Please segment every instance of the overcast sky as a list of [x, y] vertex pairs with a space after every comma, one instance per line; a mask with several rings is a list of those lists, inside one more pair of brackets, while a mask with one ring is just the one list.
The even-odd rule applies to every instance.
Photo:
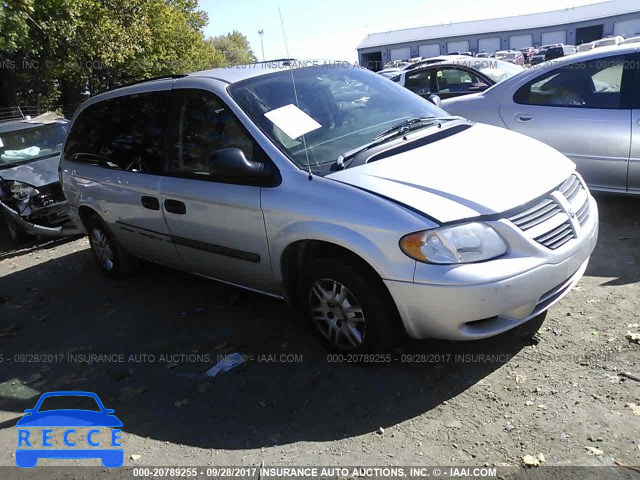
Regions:
[[601, 2], [603, 0], [537, 0], [530, 2], [519, 0], [492, 0], [488, 1], [470, 0], [320, 0], [313, 1], [295, 0], [200, 0], [201, 7], [209, 13], [209, 24], [205, 31], [208, 36], [224, 34], [235, 29], [247, 36], [257, 57], [262, 60], [259, 30], [264, 30], [264, 51], [266, 59], [285, 58], [286, 52], [278, 9], [282, 11], [290, 56], [294, 58], [317, 58], [343, 60], [355, 62], [357, 58], [356, 47], [369, 33], [436, 24], [493, 18], [555, 10]]

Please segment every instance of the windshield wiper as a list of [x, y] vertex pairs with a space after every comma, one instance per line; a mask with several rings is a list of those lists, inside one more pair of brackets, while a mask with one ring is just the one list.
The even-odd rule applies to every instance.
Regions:
[[405, 133], [412, 130], [422, 128], [433, 124], [453, 120], [461, 118], [456, 116], [440, 117], [427, 116], [429, 117], [415, 117], [407, 119], [399, 123], [384, 131], [375, 137], [374, 140], [385, 137], [388, 135], [398, 133]]
[[372, 141], [342, 154], [337, 159], [335, 165], [338, 170], [342, 170], [348, 166], [344, 163], [362, 152], [374, 146], [381, 144], [398, 136], [413, 130], [421, 129], [434, 124], [452, 120], [463, 119], [457, 116], [439, 117], [428, 116], [430, 117], [414, 117], [403, 121], [377, 135]]

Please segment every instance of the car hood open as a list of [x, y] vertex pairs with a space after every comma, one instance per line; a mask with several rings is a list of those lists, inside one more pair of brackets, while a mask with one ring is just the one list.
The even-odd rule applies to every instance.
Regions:
[[348, 184], [387, 198], [419, 211], [442, 223], [504, 212], [522, 205], [551, 191], [562, 183], [575, 169], [575, 164], [556, 150], [532, 138], [504, 129], [482, 124], [474, 124], [471, 128], [429, 144], [379, 160], [333, 173], [325, 177]]
[[58, 154], [53, 156], [27, 163], [7, 168], [0, 168], [0, 177], [5, 180], [11, 180], [25, 183], [37, 188], [42, 186], [51, 184], [59, 181], [58, 172], [58, 168], [60, 160], [60, 155]]

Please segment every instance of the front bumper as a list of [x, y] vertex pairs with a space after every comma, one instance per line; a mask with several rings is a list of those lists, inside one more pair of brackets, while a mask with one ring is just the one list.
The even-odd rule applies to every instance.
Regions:
[[414, 282], [385, 281], [398, 309], [407, 333], [414, 338], [436, 338], [452, 340], [473, 340], [485, 338], [499, 334], [523, 324], [546, 310], [565, 296], [584, 274], [590, 256], [596, 245], [598, 233], [598, 215], [596, 202], [589, 196], [590, 216], [579, 237], [558, 250], [552, 251], [533, 241], [522, 237], [514, 226], [504, 219], [491, 225], [505, 237], [515, 238], [512, 251], [506, 256], [492, 261], [467, 265], [444, 266], [417, 264]]
[[[1, 201], [0, 202], [0, 210], [6, 213], [27, 233], [34, 236], [38, 236], [50, 238], [56, 238], [77, 234], [81, 232], [69, 221], [62, 225], [54, 227], [46, 226], [31, 222], [20, 216], [17, 212]], [[54, 209], [64, 209], [66, 214], [66, 201], [64, 202], [59, 202], [51, 206]]]

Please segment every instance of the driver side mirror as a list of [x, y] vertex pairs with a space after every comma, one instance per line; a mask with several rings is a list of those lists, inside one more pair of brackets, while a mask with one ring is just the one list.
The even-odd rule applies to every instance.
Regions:
[[279, 180], [273, 168], [267, 163], [254, 161], [247, 159], [243, 151], [238, 148], [223, 148], [212, 153], [209, 159], [209, 163], [211, 174], [217, 176], [224, 177], [231, 180], [242, 180], [253, 181], [262, 185], [270, 185], [277, 184]]
[[489, 88], [489, 87], [490, 86], [485, 83], [481, 82], [479, 83], [475, 83], [471, 85], [470, 85], [468, 90], [472, 92], [480, 92], [485, 90]]
[[441, 99], [438, 95], [432, 94], [427, 97], [428, 102], [429, 101], [438, 107], [441, 107]]

